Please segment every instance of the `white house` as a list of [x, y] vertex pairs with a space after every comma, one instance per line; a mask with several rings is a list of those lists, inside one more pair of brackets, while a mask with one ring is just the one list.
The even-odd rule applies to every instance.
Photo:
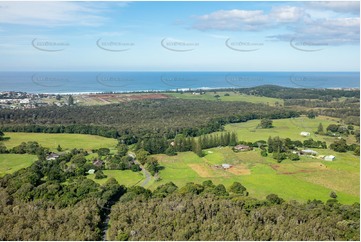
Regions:
[[90, 169], [88, 172], [88, 174], [94, 174], [95, 172], [95, 170], [94, 169]]
[[300, 154], [303, 155], [317, 155], [317, 152], [313, 150], [309, 149], [305, 149], [307, 150], [301, 150]]
[[232, 165], [228, 164], [222, 164], [222, 168], [224, 169], [228, 169], [232, 167]]
[[334, 161], [335, 160], [335, 156], [331, 155], [327, 155], [329, 156], [325, 156], [324, 159], [326, 161]]
[[46, 158], [46, 160], [50, 161], [51, 160], [55, 160], [60, 157], [59, 155], [55, 153], [53, 153], [49, 154]]
[[302, 131], [300, 134], [300, 135], [305, 137], [310, 136], [310, 132], [308, 132]]

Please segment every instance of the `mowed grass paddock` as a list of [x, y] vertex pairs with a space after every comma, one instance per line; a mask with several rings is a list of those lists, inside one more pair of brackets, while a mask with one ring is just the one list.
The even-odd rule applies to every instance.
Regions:
[[[261, 120], [252, 120], [242, 123], [238, 123], [225, 125], [225, 131], [236, 132], [239, 140], [250, 142], [255, 142], [259, 140], [263, 140], [267, 141], [268, 137], [271, 136], [273, 137], [278, 136], [281, 138], [289, 138], [292, 140], [298, 140], [302, 141], [311, 138], [315, 140], [326, 141], [328, 145], [335, 140], [335, 137], [326, 136], [314, 134], [317, 130], [319, 123], [322, 123], [325, 133], [327, 127], [331, 124], [338, 124], [339, 119], [335, 118], [320, 116], [314, 119], [310, 119], [304, 116], [296, 118], [284, 119], [279, 119], [273, 120], [273, 128], [265, 129], [257, 128]], [[353, 135], [349, 135], [346, 139], [349, 143], [355, 143], [355, 138]], [[301, 136], [300, 133], [304, 131], [310, 133], [310, 136], [306, 137]], [[355, 129], [359, 129], [357, 126]]]
[[[294, 161], [286, 160], [281, 163], [277, 163], [272, 157], [261, 157], [259, 148], [252, 151], [235, 153], [228, 147], [214, 148], [205, 151], [212, 151], [204, 157], [200, 158], [191, 152], [179, 152], [177, 156], [155, 155], [161, 165], [165, 167], [160, 173], [161, 180], [150, 185], [149, 188], [153, 189], [162, 184], [172, 181], [178, 186], [183, 186], [188, 182], [201, 183], [206, 180], [211, 180], [216, 184], [223, 184], [228, 187], [235, 181], [241, 182], [248, 189], [250, 196], [263, 199], [269, 194], [274, 193], [287, 200], [296, 200], [305, 202], [309, 199], [318, 199], [324, 201], [330, 199], [329, 195], [331, 191], [335, 191], [338, 196], [338, 200], [343, 203], [350, 204], [359, 201], [360, 184], [359, 179], [360, 175], [359, 170], [359, 158], [350, 153], [342, 154], [337, 160], [330, 162], [302, 156], [300, 161]], [[234, 165], [230, 170], [217, 169], [213, 165], [227, 163]]]
[[117, 141], [116, 139], [108, 138], [103, 137], [94, 135], [74, 134], [58, 134], [36, 133], [7, 132], [4, 135], [11, 138], [4, 142], [7, 148], [11, 148], [20, 145], [22, 142], [35, 141], [42, 145], [44, 147], [50, 148], [53, 151], [55, 151], [59, 144], [63, 150], [69, 150], [75, 148], [82, 148], [89, 151], [93, 149], [106, 148], [115, 148]]
[[[259, 148], [246, 152], [233, 152], [230, 147], [219, 147], [205, 150], [205, 157], [200, 158], [191, 152], [183, 152], [171, 157], [164, 155], [154, 155], [165, 169], [160, 172], [161, 181], [153, 183], [150, 187], [152, 189], [161, 184], [172, 181], [179, 186], [183, 186], [188, 182], [200, 183], [206, 180], [211, 180], [215, 183], [230, 186], [234, 181], [238, 181], [246, 186], [251, 196], [263, 199], [269, 194], [274, 193], [288, 200], [296, 200], [305, 202], [309, 199], [319, 199], [323, 201], [330, 199], [329, 195], [331, 191], [335, 191], [340, 202], [348, 204], [360, 201], [360, 159], [351, 152], [338, 153], [328, 149], [313, 149], [321, 155], [336, 155], [336, 160], [331, 162], [304, 156], [298, 161], [285, 160], [281, 163], [277, 163], [271, 156], [261, 157]], [[236, 132], [239, 140], [254, 142], [260, 140], [267, 140], [269, 136], [302, 140], [312, 138], [316, 140], [326, 141], [329, 146], [336, 138], [314, 134], [320, 122], [323, 124], [325, 131], [329, 124], [337, 124], [338, 119], [320, 116], [315, 119], [304, 117], [288, 119], [273, 120], [274, 129], [256, 129], [261, 120], [254, 120], [243, 123], [231, 124], [225, 126], [226, 131]], [[224, 163], [230, 164], [234, 167], [228, 170], [217, 169], [213, 166]], [[304, 130], [312, 134], [308, 137], [303, 137], [299, 134]], [[350, 143], [355, 142], [355, 137], [351, 135], [346, 139]]]
[[107, 177], [108, 178], [100, 179], [95, 179], [95, 174], [91, 174], [87, 176], [89, 178], [102, 185], [106, 183], [110, 178], [115, 178], [118, 182], [119, 184], [124, 185], [128, 187], [136, 185], [140, 185], [139, 184], [144, 178], [143, 174], [140, 172], [135, 172], [128, 170], [120, 171], [122, 170], [104, 170], [103, 172]]
[[23, 154], [0, 154], [0, 177], [2, 177], [6, 174], [10, 174], [23, 168], [29, 167], [33, 162], [37, 160], [37, 156], [33, 155]]

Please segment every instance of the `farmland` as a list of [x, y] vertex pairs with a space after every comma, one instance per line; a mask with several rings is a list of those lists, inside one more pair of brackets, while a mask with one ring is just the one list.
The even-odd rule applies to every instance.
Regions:
[[103, 184], [109, 179], [111, 178], [115, 178], [118, 182], [118, 183], [126, 186], [130, 186], [139, 185], [140, 182], [144, 179], [143, 175], [139, 172], [133, 172], [129, 170], [124, 171], [116, 170], [105, 170], [103, 171], [107, 178], [101, 179], [95, 179], [95, 175], [94, 174], [88, 175], [88, 178], [93, 180], [98, 183], [102, 185]]
[[[229, 186], [235, 181], [239, 181], [248, 189], [250, 196], [263, 199], [270, 193], [274, 193], [288, 200], [306, 201], [315, 198], [327, 202], [331, 191], [335, 191], [340, 202], [348, 204], [359, 201], [360, 184], [359, 179], [359, 158], [350, 152], [344, 153], [338, 153], [331, 150], [313, 149], [324, 155], [335, 155], [337, 160], [330, 162], [304, 156], [298, 161], [286, 160], [279, 164], [271, 157], [261, 157], [259, 148], [252, 151], [235, 153], [228, 147], [218, 147], [204, 150], [205, 156], [201, 158], [192, 152], [180, 152], [175, 156], [168, 156], [163, 154], [153, 155], [162, 167], [159, 174], [160, 180], [152, 179], [145, 187], [154, 190], [157, 186], [173, 181], [179, 188], [189, 182], [201, 183], [206, 180], [211, 180], [215, 183]], [[339, 119], [321, 116], [314, 119], [303, 117], [288, 119], [273, 120], [274, 129], [257, 129], [260, 120], [253, 120], [242, 123], [225, 125], [225, 131], [235, 131], [238, 135], [238, 139], [253, 142], [260, 140], [267, 140], [269, 136], [278, 136], [295, 140], [303, 140], [310, 138], [317, 140], [325, 141], [329, 144], [336, 138], [317, 135], [314, 132], [320, 122], [326, 127], [339, 121]], [[117, 140], [89, 135], [67, 134], [5, 133], [11, 139], [5, 142], [6, 146], [10, 148], [27, 141], [36, 141], [54, 151], [59, 143], [66, 150], [73, 148], [84, 148], [88, 150], [106, 147], [114, 151]], [[142, 172], [112, 170], [103, 170], [107, 178], [96, 180], [94, 174], [87, 177], [102, 185], [110, 178], [115, 178], [120, 184], [128, 186], [139, 185], [144, 179]], [[23, 167], [29, 166], [36, 156], [16, 155], [10, 155], [1, 155], [1, 173], [12, 172]], [[224, 163], [230, 164], [234, 166], [227, 170], [214, 167]], [[307, 131], [312, 134], [308, 137], [300, 136], [300, 131]], [[10, 158], [14, 164], [12, 170], [7, 170]], [[348, 141], [354, 142], [354, 136], [349, 135]], [[90, 154], [87, 158], [88, 160], [98, 155]]]
[[[259, 120], [253, 120], [243, 123], [229, 124], [225, 126], [225, 131], [236, 132], [239, 140], [243, 140], [251, 142], [255, 142], [259, 140], [267, 140], [269, 136], [278, 136], [281, 138], [289, 138], [293, 140], [305, 140], [311, 138], [315, 140], [319, 140], [324, 141], [328, 144], [334, 141], [333, 137], [317, 135], [315, 133], [319, 124], [321, 122], [325, 130], [329, 124], [337, 124], [340, 119], [323, 116], [318, 117], [314, 119], [310, 119], [304, 116], [298, 118], [284, 119], [273, 120], [273, 128], [269, 129], [258, 129], [257, 127], [260, 122]], [[310, 136], [306, 137], [302, 137], [299, 133], [304, 131], [310, 133]], [[354, 136], [350, 136], [347, 138], [348, 142], [355, 142]], [[357, 129], [359, 127], [354, 127]]]
[[29, 166], [35, 161], [37, 160], [37, 157], [33, 155], [23, 154], [22, 155], [16, 154], [0, 154], [0, 177], [5, 176], [3, 175], [13, 173], [16, 171]]
[[59, 144], [64, 150], [69, 150], [75, 148], [82, 148], [88, 151], [104, 147], [109, 148], [113, 148], [117, 145], [117, 140], [93, 135], [73, 134], [55, 134], [33, 133], [16, 133], [8, 132], [4, 134], [11, 139], [4, 142], [8, 149], [16, 146], [23, 142], [33, 141], [37, 142], [43, 146], [49, 148], [53, 151], [55, 151]]
[[[343, 203], [351, 203], [359, 201], [359, 192], [360, 188], [359, 177], [359, 158], [350, 153], [340, 155], [336, 154], [339, 158], [331, 162], [305, 157], [301, 157], [301, 161], [285, 161], [279, 164], [273, 159], [269, 157], [262, 157], [258, 148], [253, 151], [236, 153], [227, 147], [221, 148], [214, 148], [206, 150], [206, 157], [200, 158], [191, 152], [184, 152], [180, 153], [176, 156], [171, 157], [164, 155], [156, 155], [161, 165], [165, 167], [160, 173], [162, 181], [153, 183], [149, 188], [154, 188], [166, 182], [172, 181], [179, 186], [183, 186], [188, 182], [194, 182], [199, 183], [206, 180], [211, 180], [217, 184], [221, 183], [228, 186], [235, 181], [241, 182], [250, 191], [250, 196], [263, 199], [270, 193], [274, 193], [288, 200], [294, 200], [305, 201], [316, 198], [324, 201], [328, 200], [330, 191], [336, 191], [339, 201]], [[228, 170], [218, 169], [214, 167], [215, 164], [229, 163], [235, 166]], [[325, 151], [318, 150], [320, 153]]]

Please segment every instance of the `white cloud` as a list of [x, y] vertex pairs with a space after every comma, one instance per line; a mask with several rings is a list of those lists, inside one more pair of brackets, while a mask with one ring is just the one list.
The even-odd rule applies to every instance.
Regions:
[[265, 15], [263, 11], [259, 10], [253, 11], [233, 9], [234, 10], [221, 10], [208, 14], [199, 16], [197, 21], [193, 27], [200, 30], [207, 30], [211, 29], [222, 30], [257, 30], [260, 26], [264, 26], [268, 23], [268, 19], [267, 15]]
[[304, 9], [298, 7], [290, 6], [282, 6], [278, 7], [273, 7], [269, 15], [270, 20], [272, 20], [278, 22], [285, 22], [283, 23], [290, 22], [295, 22], [301, 20], [304, 16], [305, 18], [305, 13]]
[[[295, 37], [305, 40], [314, 40], [326, 42], [329, 44], [355, 44], [359, 42], [360, 36], [360, 18], [356, 17], [352, 14], [342, 14], [342, 17], [335, 17], [335, 14], [326, 14], [321, 17], [313, 17], [308, 13], [306, 8], [286, 5], [274, 7], [267, 13], [261, 10], [241, 10], [237, 9], [229, 10], [220, 10], [204, 15], [198, 17], [193, 28], [203, 31], [210, 30], [233, 31], [260, 31], [273, 29], [275, 31], [279, 31], [280, 33], [267, 37], [274, 40], [289, 41]], [[339, 7], [338, 11], [353, 11], [358, 4], [353, 3], [344, 4], [340, 2], [332, 3], [323, 2], [311, 6], [328, 6], [327, 9], [333, 9]]]
[[76, 25], [87, 26], [100, 26], [106, 19], [99, 14], [107, 10], [103, 5], [89, 3], [73, 2], [2, 2], [0, 9], [0, 24], [7, 24], [31, 25], [40, 26], [51, 26], [49, 27], [60, 26]]
[[305, 6], [309, 8], [311, 8], [318, 9], [323, 11], [325, 10], [329, 10], [340, 13], [350, 13], [359, 15], [360, 13], [360, 2], [358, 1], [326, 1], [322, 2], [318, 1], [315, 1], [311, 2], [305, 2]]
[[353, 44], [358, 44], [360, 40], [360, 18], [340, 18], [324, 19], [320, 19], [302, 24], [296, 26], [292, 28], [293, 33], [275, 35], [273, 36], [269, 36], [269, 38], [278, 40], [289, 41], [294, 38], [303, 41], [307, 41], [322, 42], [330, 45]]
[[229, 10], [220, 10], [209, 14], [203, 15], [198, 17], [196, 22], [193, 27], [200, 30], [208, 30], [212, 29], [217, 30], [238, 30], [255, 31], [260, 30], [274, 26], [278, 25], [280, 23], [287, 23], [300, 21], [305, 16], [305, 12], [302, 8], [291, 6], [282, 6], [280, 7], [275, 7], [267, 14], [262, 10], [241, 10], [237, 9]]

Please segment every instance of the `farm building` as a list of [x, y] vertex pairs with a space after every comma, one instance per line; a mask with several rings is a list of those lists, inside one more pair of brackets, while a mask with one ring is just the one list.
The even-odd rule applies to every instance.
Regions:
[[310, 132], [306, 132], [304, 131], [300, 133], [300, 135], [305, 137], [310, 136]]
[[92, 162], [94, 166], [99, 167], [101, 167], [103, 165], [103, 161], [96, 159], [98, 160], [95, 160]]
[[324, 159], [326, 161], [334, 161], [335, 160], [335, 156], [331, 155], [327, 155], [329, 156], [325, 156]]
[[232, 165], [228, 164], [222, 164], [222, 168], [224, 169], [228, 169], [232, 167]]
[[252, 149], [252, 148], [246, 145], [241, 145], [241, 144], [236, 146], [235, 145], [234, 150], [239, 151], [248, 151]]
[[301, 150], [300, 154], [303, 155], [315, 155], [319, 154], [315, 151], [310, 149], [305, 149], [307, 150]]
[[46, 158], [46, 160], [49, 160], [47, 161], [51, 160], [55, 160], [60, 157], [59, 156], [59, 155], [55, 153], [50, 153]]
[[88, 174], [94, 174], [95, 172], [95, 170], [94, 169], [90, 169], [88, 172]]

